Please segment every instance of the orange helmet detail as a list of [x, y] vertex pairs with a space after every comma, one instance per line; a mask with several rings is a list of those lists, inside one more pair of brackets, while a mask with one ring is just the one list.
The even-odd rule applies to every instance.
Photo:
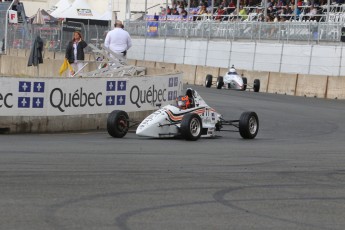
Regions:
[[178, 108], [179, 107], [181, 109], [186, 109], [190, 108], [191, 104], [188, 96], [187, 95], [185, 96], [180, 96], [176, 98], [176, 103]]

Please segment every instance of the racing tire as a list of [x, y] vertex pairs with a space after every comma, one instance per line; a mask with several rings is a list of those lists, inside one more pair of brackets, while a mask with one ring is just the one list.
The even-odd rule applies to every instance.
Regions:
[[199, 115], [194, 113], [189, 113], [184, 116], [181, 122], [180, 130], [181, 130], [182, 137], [186, 139], [186, 140], [195, 141], [199, 139], [201, 135], [202, 131], [202, 121]]
[[259, 79], [255, 79], [254, 81], [254, 85], [253, 86], [254, 92], [259, 92], [260, 88], [260, 80]]
[[242, 91], [245, 91], [247, 88], [247, 78], [246, 77], [242, 77], [243, 83], [243, 87]]
[[256, 136], [258, 132], [259, 128], [259, 122], [257, 114], [254, 112], [245, 112], [241, 114], [239, 122], [239, 130], [240, 134], [243, 139], [254, 139]]
[[206, 75], [205, 86], [206, 88], [210, 88], [212, 84], [212, 80], [213, 76], [209, 74]]
[[223, 77], [219, 76], [217, 79], [217, 81], [216, 85], [217, 89], [221, 89], [224, 85], [224, 82]]
[[127, 133], [129, 128], [129, 118], [128, 114], [124, 111], [120, 110], [113, 110], [109, 115], [107, 119], [107, 130], [110, 135], [111, 136], [115, 138], [120, 138], [124, 137]]

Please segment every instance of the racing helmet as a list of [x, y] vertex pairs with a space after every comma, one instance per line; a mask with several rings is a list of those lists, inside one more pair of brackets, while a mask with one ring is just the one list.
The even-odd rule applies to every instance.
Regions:
[[235, 67], [234, 66], [233, 64], [229, 70], [228, 74], [237, 74], [236, 71]]
[[187, 109], [191, 107], [191, 104], [188, 96], [187, 95], [185, 96], [180, 96], [176, 98], [176, 106], [181, 109]]

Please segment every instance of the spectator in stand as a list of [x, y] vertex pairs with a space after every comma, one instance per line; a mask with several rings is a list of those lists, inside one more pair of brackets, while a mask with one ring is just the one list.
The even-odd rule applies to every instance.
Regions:
[[241, 21], [242, 19], [242, 21], [247, 19], [248, 17], [246, 9], [245, 10], [241, 4], [240, 6], [239, 14]]
[[317, 9], [312, 5], [311, 7], [310, 5], [310, 10], [308, 14], [307, 15], [309, 16], [309, 20], [315, 20], [316, 18], [317, 13]]
[[303, 5], [303, 1], [302, 0], [298, 0], [297, 2], [297, 6], [300, 7], [304, 6]]
[[219, 5], [226, 7], [228, 5], [227, 0], [222, 0], [224, 1], [218, 2], [220, 3], [216, 6], [221, 6]]
[[179, 15], [179, 13], [176, 8], [173, 8], [172, 13], [172, 15]]
[[292, 5], [291, 7], [292, 13], [292, 17], [295, 18], [295, 15], [297, 20], [298, 20], [301, 13], [300, 7], [294, 8], [296, 7]]
[[257, 16], [257, 21], [262, 22], [266, 21], [265, 20], [265, 18], [261, 8], [257, 8], [256, 10]]
[[218, 5], [217, 12], [217, 16], [213, 19], [217, 21], [222, 21], [224, 17], [223, 17], [225, 13], [225, 10], [223, 6], [221, 4], [219, 7]]
[[188, 14], [186, 10], [184, 8], [181, 12], [181, 15], [183, 19], [187, 19]]
[[[197, 14], [197, 15], [202, 16], [207, 15], [207, 13], [208, 13], [205, 5], [202, 5], [200, 9]], [[202, 20], [202, 17], [197, 17], [197, 20]]]
[[199, 6], [199, 5], [197, 0], [193, 0], [191, 3], [190, 7], [193, 8], [195, 8]]
[[230, 0], [229, 5], [228, 3], [228, 7], [234, 8], [235, 6], [236, 8], [236, 5], [234, 1], [235, 0]]
[[236, 8], [236, 4], [235, 4], [234, 0], [230, 0], [229, 5], [228, 3], [227, 14], [230, 14], [234, 12]]
[[167, 6], [166, 15], [171, 15], [172, 13], [172, 12], [169, 6]]
[[205, 6], [206, 8], [210, 5], [208, 5], [208, 1], [206, 0], [202, 0], [201, 2], [201, 6]]

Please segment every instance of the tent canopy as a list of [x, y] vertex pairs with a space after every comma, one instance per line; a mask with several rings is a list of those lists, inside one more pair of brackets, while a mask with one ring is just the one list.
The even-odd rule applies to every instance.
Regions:
[[65, 11], [69, 8], [70, 8], [72, 4], [71, 4], [69, 0], [60, 0], [53, 8], [53, 12], [52, 10], [51, 15], [58, 18], [57, 14], [58, 15]]
[[[99, 15], [96, 11], [92, 10], [88, 3], [84, 0], [75, 0], [71, 6], [65, 10], [61, 12], [52, 12], [52, 16], [53, 15], [58, 18], [67, 18], [82, 19], [97, 20], [101, 20], [101, 15]], [[64, 0], [66, 1], [68, 0]]]
[[36, 24], [57, 24], [59, 20], [49, 14], [48, 12], [42, 9], [39, 9], [37, 13], [32, 17], [29, 19], [31, 19], [31, 23]]

